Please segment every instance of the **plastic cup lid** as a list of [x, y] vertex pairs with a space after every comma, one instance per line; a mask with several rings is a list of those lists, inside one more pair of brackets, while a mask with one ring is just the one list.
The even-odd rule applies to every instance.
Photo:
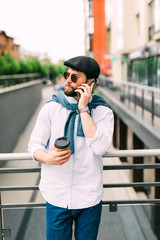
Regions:
[[70, 142], [68, 138], [66, 137], [61, 137], [56, 139], [54, 144], [56, 148], [63, 149], [63, 148], [67, 148], [70, 144]]

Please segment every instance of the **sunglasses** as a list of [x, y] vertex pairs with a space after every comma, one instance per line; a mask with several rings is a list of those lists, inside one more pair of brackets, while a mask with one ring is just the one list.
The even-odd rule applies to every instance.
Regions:
[[[76, 83], [78, 79], [78, 77], [75, 74], [72, 74], [72, 75], [69, 73], [68, 72], [64, 72], [63, 75], [66, 81], [69, 77], [71, 77], [71, 80], [73, 83]], [[71, 76], [70, 75], [71, 75]]]

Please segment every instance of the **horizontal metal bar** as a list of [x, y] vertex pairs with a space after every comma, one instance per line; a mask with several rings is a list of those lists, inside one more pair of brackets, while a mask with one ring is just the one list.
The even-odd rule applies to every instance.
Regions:
[[26, 74], [20, 74], [6, 75], [2, 75], [0, 76], [0, 80], [5, 80], [5, 79], [9, 80], [12, 79], [18, 79], [29, 78], [36, 77], [40, 77], [40, 74], [38, 73], [30, 73]]
[[[137, 187], [142, 186], [140, 187], [145, 187], [160, 186], [160, 182], [138, 182], [136, 183], [119, 183], [107, 184], [103, 184], [103, 187], [106, 188], [128, 187]], [[35, 190], [39, 190], [39, 187], [37, 186], [15, 186], [17, 187], [13, 186], [1, 186], [0, 189], [0, 191], [20, 191]]]
[[0, 174], [5, 174], [8, 173], [6, 174], [15, 173], [27, 173], [40, 172], [41, 168], [39, 167], [35, 168], [0, 168]]
[[[123, 200], [107, 201], [102, 201], [103, 206], [104, 205], [117, 204], [160, 204], [160, 199], [145, 199], [143, 200]], [[45, 207], [46, 205], [46, 203], [19, 203], [17, 204], [2, 204], [1, 203], [0, 208], [6, 209], [7, 208], [20, 208], [24, 207], [28, 208], [39, 207]]]
[[134, 169], [158, 169], [160, 168], [160, 164], [122, 164], [120, 165], [105, 165], [103, 166], [103, 170], [119, 170]]
[[[120, 183], [110, 184], [103, 184], [103, 187], [106, 188], [112, 188], [129, 187], [145, 187], [160, 186], [160, 182], [152, 182], [150, 183], [126, 183], [118, 184]], [[0, 191], [22, 191], [35, 190], [39, 190], [39, 187], [37, 186], [19, 186], [15, 187], [9, 186], [2, 186], [4, 187], [0, 187]]]
[[39, 187], [37, 186], [15, 186], [17, 187], [13, 186], [1, 186], [0, 189], [0, 191], [20, 191], [35, 190], [39, 190]]
[[143, 200], [122, 200], [108, 201], [103, 201], [101, 202], [105, 205], [112, 204], [160, 204], [160, 199], [145, 199]]
[[146, 86], [136, 83], [125, 81], [126, 82], [122, 82], [121, 85], [125, 86], [129, 86], [135, 88], [135, 87], [139, 89], [145, 89], [143, 90], [148, 91], [158, 93], [160, 94], [160, 89], [158, 88], [147, 86]]
[[[115, 150], [106, 152], [103, 156], [104, 158], [107, 157], [129, 157], [134, 156], [132, 157], [145, 156], [160, 156], [160, 149], [144, 149], [140, 150]], [[13, 160], [32, 160], [32, 157], [30, 153], [2, 153], [4, 154], [0, 154], [0, 161], [1, 161], [8, 160], [6, 161]]]
[[1, 161], [8, 160], [6, 161], [15, 160], [32, 160], [31, 154], [29, 153], [1, 153], [0, 156], [0, 161]]
[[143, 149], [141, 150], [119, 150], [109, 151], [104, 154], [103, 157], [131, 157], [146, 156], [160, 156], [160, 149]]
[[[121, 164], [123, 165], [107, 165], [103, 166], [103, 170], [118, 170], [135, 169], [158, 169], [160, 168], [160, 164], [145, 164], [147, 165], [143, 164], [125, 164], [127, 165]], [[19, 173], [28, 173], [39, 172], [41, 171], [41, 167], [37, 167], [35, 168], [0, 168], [0, 174]]]
[[2, 204], [1, 203], [0, 208], [4, 208], [2, 209], [7, 208], [18, 208], [25, 207], [29, 208], [38, 207], [45, 207], [46, 205], [46, 203], [20, 203], [16, 204]]
[[[106, 188], [128, 187], [147, 187], [160, 186], [160, 182], [138, 182], [134, 183], [119, 183], [107, 184], [103, 184], [103, 187]], [[22, 191], [35, 190], [39, 190], [39, 187], [37, 186], [15, 186], [17, 187], [13, 186], [1, 186], [0, 189], [0, 191]]]
[[145, 91], [149, 91], [153, 92], [158, 93], [160, 94], [160, 89], [155, 87], [146, 86], [141, 84], [127, 81], [117, 82], [114, 80], [110, 78], [103, 75], [100, 75], [99, 78], [100, 81], [106, 81], [107, 84], [108, 82], [114, 84], [114, 86], [118, 87], [119, 89], [122, 86], [135, 88], [135, 87], [139, 89], [144, 89]]
[[138, 182], [134, 183], [121, 183], [105, 184], [102, 186], [105, 188], [115, 188], [119, 187], [117, 188], [122, 187], [147, 187], [160, 186], [160, 182]]

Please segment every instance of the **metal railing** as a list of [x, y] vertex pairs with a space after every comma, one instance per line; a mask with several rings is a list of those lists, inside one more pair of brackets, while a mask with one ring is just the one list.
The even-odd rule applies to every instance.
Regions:
[[[38, 207], [45, 207], [45, 203], [40, 202], [40, 203], [31, 202], [27, 203], [16, 203], [6, 204], [1, 202], [1, 192], [6, 191], [18, 191], [39, 190], [38, 186], [0, 186], [0, 240], [1, 240], [5, 237], [9, 236], [9, 232], [3, 228], [3, 217], [2, 210], [6, 208], [20, 208], [25, 207], [29, 208]], [[119, 150], [109, 151], [103, 155], [103, 158], [126, 157], [136, 157], [151, 156], [160, 157], [160, 149], [146, 149], [144, 150]], [[123, 170], [144, 169], [160, 169], [160, 163], [150, 164], [134, 164], [126, 163], [128, 164], [110, 165], [104, 165], [104, 171], [113, 170]], [[110, 211], [117, 211], [117, 205], [120, 204], [156, 204], [160, 203], [160, 199], [150, 199], [130, 200], [126, 199], [128, 200], [123, 200], [103, 201], [103, 205], [109, 205]], [[160, 186], [160, 182], [137, 182], [135, 183], [124, 183], [104, 184], [103, 187], [106, 188], [117, 188], [136, 187], [140, 187], [138, 186], [145, 187], [155, 187]], [[32, 160], [30, 153], [8, 153], [6, 154], [0, 154], [0, 162], [3, 161]], [[27, 168], [0, 168], [0, 174], [6, 174], [33, 173], [40, 172], [42, 167], [37, 167]]]
[[39, 79], [41, 75], [38, 73], [29, 73], [27, 74], [21, 74], [5, 75], [1, 75], [0, 78], [0, 87], [7, 87], [18, 84], [26, 82], [33, 80]]
[[154, 88], [155, 87], [144, 86], [139, 84], [128, 82], [124, 82], [126, 83], [122, 83], [121, 94], [121, 98], [123, 98], [123, 100], [127, 99], [128, 101], [129, 107], [131, 102], [134, 104], [134, 109], [136, 112], [136, 108], [138, 105], [141, 109], [141, 114], [144, 119], [144, 110], [146, 110], [151, 113], [152, 124], [154, 125], [154, 120], [156, 116], [160, 118], [160, 89]]
[[[145, 118], [144, 114], [146, 110], [150, 114], [150, 118], [153, 125], [155, 125], [155, 117], [160, 118], [160, 89], [158, 88], [147, 86], [140, 84], [126, 81], [118, 82], [114, 82], [113, 79], [105, 77], [106, 76], [100, 76], [99, 83], [100, 86], [102, 86], [106, 87], [113, 92], [113, 95], [115, 92], [116, 99], [118, 96], [120, 100], [128, 105], [128, 107], [132, 109], [139, 114], [144, 118]], [[137, 111], [137, 107], [138, 107], [142, 110], [141, 111]], [[133, 106], [130, 105], [132, 104]]]

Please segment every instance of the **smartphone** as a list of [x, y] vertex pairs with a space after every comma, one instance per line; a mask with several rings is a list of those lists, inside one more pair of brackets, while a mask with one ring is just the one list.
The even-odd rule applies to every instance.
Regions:
[[92, 83], [96, 81], [94, 79], [87, 83], [89, 85], [90, 87]]
[[[94, 79], [87, 83], [89, 85], [90, 87], [92, 83], [96, 81]], [[77, 92], [77, 95], [79, 99], [80, 97], [80, 93]]]

